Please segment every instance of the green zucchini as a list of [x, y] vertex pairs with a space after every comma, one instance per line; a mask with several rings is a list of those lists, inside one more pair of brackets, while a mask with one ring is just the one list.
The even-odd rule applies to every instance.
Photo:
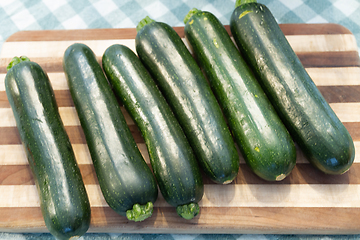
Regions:
[[229, 126], [248, 166], [260, 177], [270, 181], [281, 180], [290, 174], [296, 163], [296, 151], [294, 143], [290, 135], [274, 109], [251, 71], [235, 46], [226, 30], [219, 20], [211, 12], [200, 11], [196, 9], [192, 9], [185, 18], [185, 35], [190, 44], [195, 55], [201, 67], [204, 71], [228, 121]]
[[51, 234], [60, 239], [68, 239], [72, 237], [78, 237], [84, 234], [89, 229], [91, 211], [89, 201], [83, 181], [74, 154], [72, 147], [59, 114], [57, 105], [52, 87], [47, 75], [39, 65], [24, 57], [19, 58], [15, 57], [13, 62], [9, 64], [9, 69], [5, 78], [5, 85], [7, 97], [11, 106], [21, 138], [35, 182], [39, 196], [41, 209], [45, 224]]
[[355, 151], [353, 142], [349, 133], [328, 104], [306, 71], [284, 35], [269, 9], [265, 5], [254, 2], [244, 4], [240, 1], [231, 16], [230, 28], [237, 45], [251, 68], [256, 75], [259, 82], [295, 141], [299, 146], [312, 164], [322, 171], [328, 174], [341, 174], [347, 171], [353, 163]]
[[80, 120], [89, 149], [100, 187], [104, 197], [109, 206], [119, 214], [125, 216], [130, 220], [141, 221], [151, 216], [153, 211], [153, 203], [157, 200], [158, 192], [156, 181], [150, 169], [144, 160], [138, 148], [122, 113], [116, 98], [92, 50], [86, 45], [79, 43], [75, 43], [67, 48], [64, 54], [63, 67], [73, 101]]
[[147, 17], [139, 23], [137, 35], [135, 39], [136, 50], [139, 57], [151, 74], [162, 92], [183, 129], [187, 137], [202, 168], [209, 178], [217, 183], [224, 184], [230, 183], [237, 175], [239, 167], [239, 156], [235, 144], [220, 107], [204, 75], [182, 40], [172, 27], [162, 22], [155, 22]]
[[178, 214], [186, 219], [190, 219], [197, 215], [199, 211], [198, 203], [201, 199], [204, 193], [202, 176], [199, 167], [192, 149], [182, 129], [166, 101], [153, 80], [134, 52], [127, 47], [122, 45], [111, 45], [104, 53], [102, 60], [104, 70], [112, 86], [115, 93], [122, 102], [129, 113], [139, 128], [145, 140], [149, 154], [152, 168], [155, 175], [161, 192], [164, 198], [170, 205], [175, 206]]

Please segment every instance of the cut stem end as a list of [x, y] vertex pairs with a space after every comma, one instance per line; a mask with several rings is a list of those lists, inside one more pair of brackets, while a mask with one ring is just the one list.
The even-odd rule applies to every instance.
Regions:
[[176, 207], [176, 211], [178, 214], [180, 216], [185, 219], [189, 220], [195, 217], [199, 213], [200, 209], [199, 205], [196, 203], [189, 203], [191, 204], [187, 204], [179, 206]]
[[236, 8], [243, 4], [250, 3], [255, 3], [258, 1], [256, 0], [236, 0], [235, 7]]
[[146, 203], [148, 204], [142, 205], [138, 204], [134, 204], [133, 209], [129, 210], [126, 211], [126, 216], [128, 219], [129, 220], [137, 222], [142, 221], [151, 216], [153, 212], [153, 203], [151, 202]]
[[193, 10], [192, 8], [184, 18], [183, 22], [185, 23], [183, 24], [187, 24], [187, 23], [193, 15], [197, 13], [198, 12], [199, 12], [201, 11], [195, 8], [193, 8]]
[[20, 62], [29, 61], [31, 60], [28, 57], [24, 56], [19, 56], [21, 57], [16, 57], [12, 58], [12, 59], [8, 65], [6, 69], [7, 69], [8, 72], [13, 66], [14, 66], [20, 63]]
[[138, 32], [145, 26], [150, 23], [155, 22], [155, 21], [148, 16], [147, 16], [141, 20], [138, 24], [136, 28], [137, 32]]

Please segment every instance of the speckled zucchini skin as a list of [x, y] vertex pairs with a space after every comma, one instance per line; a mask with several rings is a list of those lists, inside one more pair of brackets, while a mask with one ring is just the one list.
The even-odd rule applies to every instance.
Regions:
[[156, 177], [161, 192], [165, 200], [171, 205], [176, 207], [180, 205], [199, 202], [203, 195], [204, 190], [202, 178], [199, 167], [194, 154], [179, 124], [169, 106], [153, 80], [134, 52], [127, 47], [122, 45], [111, 45], [105, 52], [102, 60], [104, 70], [112, 86], [115, 93], [120, 99], [139, 128], [145, 140], [149, 154], [153, 171]]
[[211, 13], [207, 12], [198, 11], [191, 16], [185, 26], [185, 35], [191, 46], [198, 61], [208, 78], [211, 86], [219, 102], [228, 121], [229, 126], [248, 165], [257, 175], [266, 180], [272, 181], [284, 179], [292, 170], [296, 163], [296, 149], [290, 135], [278, 116], [253, 74], [241, 56], [224, 27], [216, 17]]
[[157, 22], [151, 22], [139, 30], [135, 39], [138, 56], [149, 71], [174, 112], [188, 139], [203, 170], [214, 182], [223, 184], [232, 182], [238, 173], [239, 165], [239, 155], [236, 149], [235, 144], [220, 107], [205, 77], [194, 59], [175, 30], [165, 23]]
[[249, 3], [241, 5], [234, 10], [230, 20], [231, 31], [237, 44], [270, 100], [295, 141], [300, 147], [312, 164], [322, 171], [329, 174], [341, 174], [347, 171], [353, 162], [355, 152], [353, 142], [349, 133], [323, 97], [306, 71], [285, 37], [272, 14], [266, 6], [258, 3]]
[[153, 203], [157, 200], [158, 191], [155, 179], [150, 169], [147, 165], [142, 156], [129, 129], [116, 98], [93, 52], [87, 45], [76, 43], [67, 48], [64, 54], [63, 65], [71, 95], [79, 117], [89, 149], [100, 187], [105, 199], [111, 208], [121, 215], [125, 216], [127, 210], [131, 209], [135, 203], [143, 205], [149, 202]]
[[8, 72], [5, 79], [5, 84], [7, 96], [15, 117], [17, 125], [40, 198], [40, 204], [45, 223], [50, 233], [59, 239], [69, 239], [70, 237], [83, 235], [89, 229], [91, 209], [85, 187], [77, 164], [75, 158], [72, 147], [59, 114], [52, 87], [46, 74], [36, 62], [22, 62], [12, 67]]

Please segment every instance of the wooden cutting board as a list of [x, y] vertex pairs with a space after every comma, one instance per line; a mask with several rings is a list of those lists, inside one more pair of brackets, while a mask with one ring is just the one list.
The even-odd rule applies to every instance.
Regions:
[[[296, 233], [344, 234], [360, 233], [360, 158], [356, 157], [355, 162], [348, 172], [340, 176], [327, 176], [311, 166], [298, 150], [297, 165], [291, 175], [281, 182], [275, 183], [263, 181], [253, 174], [242, 159], [239, 173], [235, 181], [229, 185], [216, 185], [204, 176], [205, 194], [200, 204], [201, 210], [200, 215], [189, 221], [178, 217], [174, 208], [168, 205], [161, 196], [156, 200], [154, 213], [152, 217], [140, 223], [129, 222], [126, 218], [118, 215], [106, 204], [99, 188], [83, 133], [69, 93], [62, 67], [62, 57], [66, 47], [75, 42], [82, 42], [91, 47], [100, 60], [105, 49], [115, 43], [125, 44], [135, 51], [134, 43], [135, 29], [94, 29], [84, 30], [27, 31], [14, 34], [3, 44], [0, 60], [0, 231], [11, 232], [47, 232], [39, 206], [39, 201], [34, 183], [5, 92], [4, 81], [7, 64], [13, 56], [25, 55], [42, 66], [50, 77], [63, 121], [70, 138], [89, 196], [92, 209], [91, 232], [156, 233]], [[337, 24], [283, 24], [281, 27], [295, 51], [324, 96], [349, 131], [355, 143], [356, 152], [360, 152], [360, 62], [355, 39], [349, 30]], [[146, 147], [137, 128], [123, 108], [129, 125], [145, 159], [149, 163]], [[180, 36], [184, 36], [183, 27], [174, 27]]]

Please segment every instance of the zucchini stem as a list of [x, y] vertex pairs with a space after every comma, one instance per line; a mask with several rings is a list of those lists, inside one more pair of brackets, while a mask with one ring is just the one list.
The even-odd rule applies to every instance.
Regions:
[[138, 32], [145, 26], [150, 23], [155, 22], [155, 21], [148, 16], [147, 16], [141, 20], [138, 24], [136, 28], [137, 32]]
[[129, 220], [137, 222], [142, 221], [151, 216], [153, 212], [153, 203], [151, 202], [149, 202], [144, 205], [136, 204], [133, 205], [133, 209], [129, 210], [126, 211], [126, 216], [128, 219]]
[[8, 65], [6, 69], [7, 69], [8, 72], [13, 66], [15, 66], [16, 64], [20, 64], [18, 63], [25, 61], [29, 61], [31, 60], [27, 57], [25, 56], [15, 57], [17, 56], [13, 57], [9, 64]]
[[252, 2], [256, 3], [258, 1], [256, 0], [236, 0], [235, 7], [236, 8], [243, 4], [250, 3], [254, 3]]
[[176, 207], [176, 211], [178, 215], [185, 219], [189, 220], [195, 217], [199, 213], [200, 209], [198, 204], [196, 203], [189, 203], [191, 204], [187, 204], [179, 206]]
[[183, 20], [184, 24], [188, 24], [187, 23], [193, 15], [197, 13], [198, 12], [199, 12], [201, 11], [195, 8], [192, 8], [187, 14], [184, 18]]

